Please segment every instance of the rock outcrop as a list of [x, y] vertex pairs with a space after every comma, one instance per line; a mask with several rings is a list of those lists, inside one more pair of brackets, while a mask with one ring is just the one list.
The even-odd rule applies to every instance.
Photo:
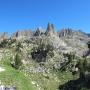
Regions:
[[37, 28], [36, 33], [35, 31], [34, 36], [40, 36], [45, 34], [45, 32], [43, 28], [42, 27], [38, 27], [40, 28]]
[[24, 30], [22, 31], [17, 31], [17, 32], [13, 34], [12, 38], [20, 40], [23, 39], [29, 38], [33, 36], [33, 32], [30, 30]]
[[69, 37], [79, 39], [83, 41], [83, 40], [88, 38], [88, 35], [85, 33], [79, 30], [73, 30], [69, 28], [65, 29], [62, 29], [59, 33], [59, 37], [67, 37], [65, 38]]
[[68, 28], [69, 29], [62, 29], [60, 33], [59, 32], [59, 37], [64, 37], [70, 35], [74, 34], [73, 33], [73, 31], [72, 30]]
[[1, 85], [0, 88], [0, 90], [16, 90], [16, 87], [6, 87], [3, 85]]
[[5, 33], [2, 33], [0, 38], [1, 40], [1, 41], [5, 39], [8, 39], [9, 37], [7, 32], [3, 32]]
[[[63, 39], [63, 42], [64, 40], [66, 44], [67, 44], [66, 50], [67, 49], [67, 51], [75, 52], [78, 56], [83, 56], [83, 52], [86, 51], [87, 51], [88, 47], [87, 48], [87, 43], [89, 39], [89, 38], [86, 34], [79, 30], [75, 31], [77, 30], [67, 29], [62, 29], [59, 34], [59, 37]], [[67, 47], [68, 47], [70, 48], [69, 50]]]
[[49, 23], [48, 24], [46, 32], [46, 35], [51, 35], [56, 34], [55, 28], [53, 24]]

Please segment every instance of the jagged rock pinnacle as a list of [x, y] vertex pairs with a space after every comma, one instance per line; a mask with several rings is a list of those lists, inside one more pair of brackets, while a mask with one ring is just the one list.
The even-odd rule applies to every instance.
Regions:
[[1, 40], [8, 39], [9, 37], [7, 32], [5, 32], [1, 35], [0, 39], [1, 37]]
[[64, 30], [63, 28], [59, 34], [59, 37], [63, 37], [66, 36], [74, 34], [72, 33], [74, 32], [70, 29], [69, 28], [67, 29], [64, 28]]
[[32, 36], [33, 34], [34, 33], [30, 30], [25, 30], [21, 31], [17, 31], [17, 32], [13, 34], [12, 38], [19, 39], [17, 40], [28, 38]]
[[36, 33], [35, 31], [34, 36], [38, 36], [46, 34], [45, 33], [44, 29], [42, 27], [38, 27], [40, 28], [37, 28]]
[[56, 33], [55, 30], [55, 28], [53, 24], [49, 23], [48, 24], [46, 32], [47, 35], [52, 35]]

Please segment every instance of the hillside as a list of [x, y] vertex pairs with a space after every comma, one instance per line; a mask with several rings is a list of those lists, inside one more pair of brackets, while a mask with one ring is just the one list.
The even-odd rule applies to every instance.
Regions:
[[[36, 31], [30, 30], [24, 30], [18, 31], [14, 33], [10, 36], [6, 33], [5, 32], [1, 34], [0, 35], [0, 67], [4, 68], [6, 70], [0, 72], [0, 89], [3, 85], [3, 89], [1, 89], [0, 90], [90, 90], [90, 88], [88, 85], [90, 78], [90, 48], [89, 43], [90, 39], [89, 34], [87, 34], [79, 30], [75, 30], [68, 28], [61, 29], [61, 30], [57, 32], [54, 25], [50, 23], [48, 23], [47, 29], [43, 29], [42, 27], [37, 28]], [[77, 83], [76, 85], [74, 84]]]

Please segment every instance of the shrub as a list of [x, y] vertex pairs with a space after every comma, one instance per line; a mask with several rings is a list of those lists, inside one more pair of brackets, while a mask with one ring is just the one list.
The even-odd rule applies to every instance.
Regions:
[[79, 68], [80, 78], [81, 79], [85, 79], [86, 81], [87, 78], [90, 79], [90, 70], [89, 66], [90, 68], [90, 63], [88, 59], [86, 58], [81, 59], [78, 63], [77, 66]]
[[90, 40], [87, 44], [89, 49], [90, 49]]
[[53, 50], [53, 46], [49, 44], [45, 44], [43, 43], [39, 45], [37, 46], [39, 47], [33, 47], [31, 54], [32, 58], [38, 62], [45, 62], [46, 61], [46, 57], [49, 55], [51, 57], [55, 56], [54, 55]]
[[8, 41], [9, 40], [5, 39], [0, 43], [0, 47], [3, 48], [7, 47], [8, 45]]
[[1, 41], [0, 46], [2, 48], [11, 47], [12, 44], [16, 42], [16, 39], [10, 39], [12, 38], [8, 39], [5, 39]]
[[12, 65], [15, 69], [19, 69], [22, 64], [20, 55], [17, 53], [15, 57], [14, 62]]
[[68, 54], [63, 54], [65, 58], [69, 59], [67, 60], [66, 60], [63, 62], [61, 67], [60, 70], [63, 71], [69, 70], [72, 71], [72, 67], [74, 67], [74, 63], [72, 63], [75, 58], [75, 54], [73, 53], [66, 53]]
[[21, 48], [23, 48], [23, 45], [22, 47], [21, 42], [18, 42], [16, 46], [16, 52], [21, 52]]

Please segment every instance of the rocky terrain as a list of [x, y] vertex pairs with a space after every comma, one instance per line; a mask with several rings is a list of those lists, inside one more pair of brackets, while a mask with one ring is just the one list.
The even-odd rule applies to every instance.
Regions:
[[[30, 30], [24, 30], [18, 31], [14, 33], [10, 36], [6, 33], [5, 32], [1, 34], [0, 35], [0, 65], [6, 68], [5, 70], [7, 71], [1, 72], [0, 73], [0, 79], [2, 84], [7, 87], [11, 87], [11, 88], [15, 87], [16, 90], [73, 90], [72, 88], [66, 89], [64, 89], [65, 85], [61, 87], [59, 86], [65, 84], [68, 85], [67, 82], [71, 80], [78, 80], [80, 73], [79, 67], [77, 67], [79, 61], [83, 61], [86, 58], [88, 58], [88, 63], [89, 63], [90, 53], [89, 47], [88, 46], [89, 44], [88, 43], [90, 40], [90, 35], [83, 32], [79, 30], [75, 30], [68, 28], [61, 29], [58, 33], [54, 25], [50, 23], [48, 23], [47, 29], [43, 29], [42, 27], [37, 28], [36, 31]], [[25, 82], [29, 81], [28, 82], [28, 83], [24, 88], [18, 84], [22, 84], [20, 83], [16, 83], [19, 82], [15, 77], [13, 81], [13, 79], [12, 75], [7, 75], [8, 71], [10, 74], [12, 70], [12, 73], [14, 70], [14, 74], [18, 71], [17, 76], [20, 71], [20, 75], [23, 74], [23, 78], [25, 75]], [[36, 89], [30, 89], [30, 84], [27, 89], [25, 89], [29, 83], [30, 81], [32, 86]], [[76, 90], [90, 90], [90, 88], [86, 89], [82, 89], [80, 88]], [[5, 78], [3, 79], [1, 78], [4, 73], [5, 73]], [[89, 69], [87, 72], [87, 70], [83, 73], [89, 73]], [[11, 81], [9, 82], [8, 83], [7, 78], [9, 78]], [[8, 90], [6, 89], [0, 89], [1, 90]], [[73, 73], [76, 73], [74, 76]], [[14, 90], [12, 89], [7, 89], [10, 90]], [[10, 76], [12, 77], [11, 80], [10, 77]], [[89, 64], [88, 65], [87, 67], [89, 67]], [[10, 71], [9, 72], [9, 67], [10, 69]], [[22, 77], [21, 75], [20, 79]], [[26, 78], [28, 78], [28, 80], [27, 80]], [[7, 69], [8, 67], [8, 70], [6, 70]]]

